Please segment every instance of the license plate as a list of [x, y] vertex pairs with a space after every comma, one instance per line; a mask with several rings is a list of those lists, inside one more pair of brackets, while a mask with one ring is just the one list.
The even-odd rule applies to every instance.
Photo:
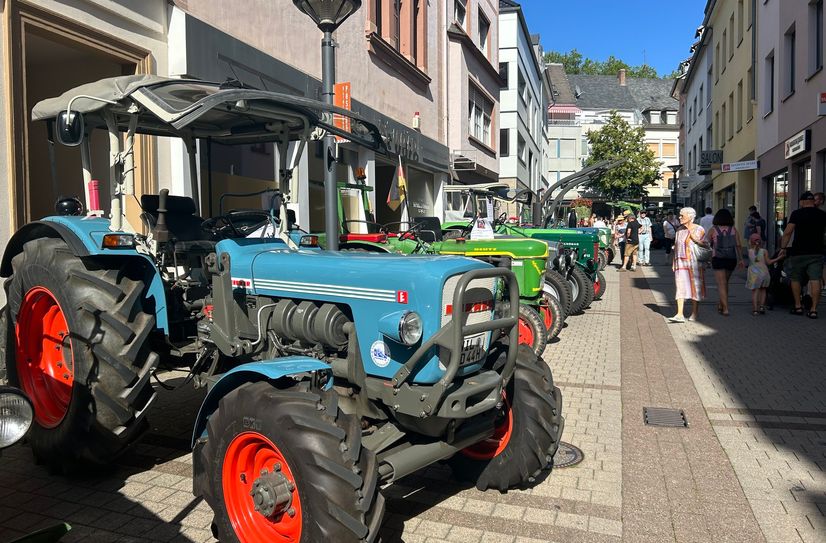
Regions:
[[472, 336], [466, 337], [464, 340], [460, 362], [461, 365], [467, 365], [475, 363], [482, 359], [485, 354], [485, 346], [486, 332]]

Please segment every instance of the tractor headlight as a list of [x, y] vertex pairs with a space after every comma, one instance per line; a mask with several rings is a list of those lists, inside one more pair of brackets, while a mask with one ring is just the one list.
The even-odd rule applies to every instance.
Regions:
[[422, 320], [419, 314], [415, 312], [407, 312], [402, 317], [399, 323], [399, 337], [404, 344], [409, 346], [418, 342], [421, 338], [423, 334], [423, 325]]
[[10, 387], [0, 387], [0, 449], [8, 447], [20, 440], [27, 432], [32, 422], [34, 414], [32, 404], [21, 391]]

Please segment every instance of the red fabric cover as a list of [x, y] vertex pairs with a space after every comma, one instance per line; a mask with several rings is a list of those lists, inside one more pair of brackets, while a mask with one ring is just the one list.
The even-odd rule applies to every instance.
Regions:
[[382, 243], [387, 241], [387, 235], [382, 233], [366, 234], [359, 234], [349, 233], [347, 234], [342, 234], [340, 237], [340, 241], [344, 242], [353, 241], [363, 241], [367, 242]]

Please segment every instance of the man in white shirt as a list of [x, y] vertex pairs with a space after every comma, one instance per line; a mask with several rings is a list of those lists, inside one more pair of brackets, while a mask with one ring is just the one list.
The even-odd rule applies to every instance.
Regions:
[[594, 223], [594, 227], [603, 228], [607, 227], [606, 226], [606, 224], [602, 217], [599, 217]]
[[651, 220], [647, 215], [647, 211], [643, 209], [644, 210], [640, 210], [640, 216], [638, 220], [639, 226], [639, 260], [641, 266], [651, 266], [650, 261], [650, 247], [652, 239], [652, 224]]
[[712, 208], [706, 207], [704, 216], [700, 218], [699, 222], [700, 226], [704, 229], [706, 237], [708, 238], [712, 229], [714, 216], [712, 212]]
[[663, 223], [663, 227], [665, 239], [665, 250], [666, 254], [670, 254], [675, 240], [677, 224], [675, 220], [673, 212], [668, 212], [666, 219]]

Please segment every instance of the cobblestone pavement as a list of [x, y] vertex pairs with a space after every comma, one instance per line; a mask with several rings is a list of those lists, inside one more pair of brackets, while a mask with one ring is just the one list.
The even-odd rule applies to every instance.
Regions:
[[[745, 275], [740, 271], [732, 277], [730, 315], [726, 318], [714, 311], [718, 296], [713, 277], [707, 277], [708, 299], [701, 304], [699, 322], [668, 325], [716, 435], [727, 455], [767, 541], [781, 543], [826, 541], [826, 363], [822, 342], [826, 334], [826, 319], [814, 320], [790, 315], [787, 307], [778, 307], [762, 316], [752, 317], [750, 292], [744, 286]], [[667, 267], [656, 267], [645, 272], [659, 311], [666, 315], [673, 314], [673, 280]]]
[[[765, 317], [751, 317], [741, 283], [734, 286], [733, 316], [725, 319], [713, 312], [714, 302], [703, 304], [701, 322], [668, 326], [659, 314], [673, 311], [670, 270], [659, 267], [622, 275], [608, 269], [606, 297], [583, 314], [570, 317], [559, 339], [544, 354], [564, 395], [565, 439], [585, 451], [583, 463], [554, 471], [529, 490], [484, 493], [453, 481], [448, 467], [436, 466], [404, 479], [386, 491], [388, 510], [382, 530], [383, 541], [412, 543], [465, 542], [525, 543], [530, 542], [761, 541], [761, 531], [767, 541], [825, 541], [826, 487], [826, 402], [823, 361], [812, 357], [826, 322], [794, 318], [779, 309]], [[65, 541], [101, 542], [210, 541], [211, 509], [191, 495], [190, 431], [202, 394], [188, 386], [177, 392], [162, 391], [150, 419], [152, 430], [118, 465], [116, 471], [85, 480], [53, 475], [33, 463], [30, 450], [22, 444], [5, 451], [0, 463], [0, 541], [63, 519], [75, 527]], [[641, 425], [641, 406], [683, 406], [692, 425], [687, 429], [652, 429]], [[181, 384], [184, 374], [168, 373], [161, 377], [170, 385]]]

